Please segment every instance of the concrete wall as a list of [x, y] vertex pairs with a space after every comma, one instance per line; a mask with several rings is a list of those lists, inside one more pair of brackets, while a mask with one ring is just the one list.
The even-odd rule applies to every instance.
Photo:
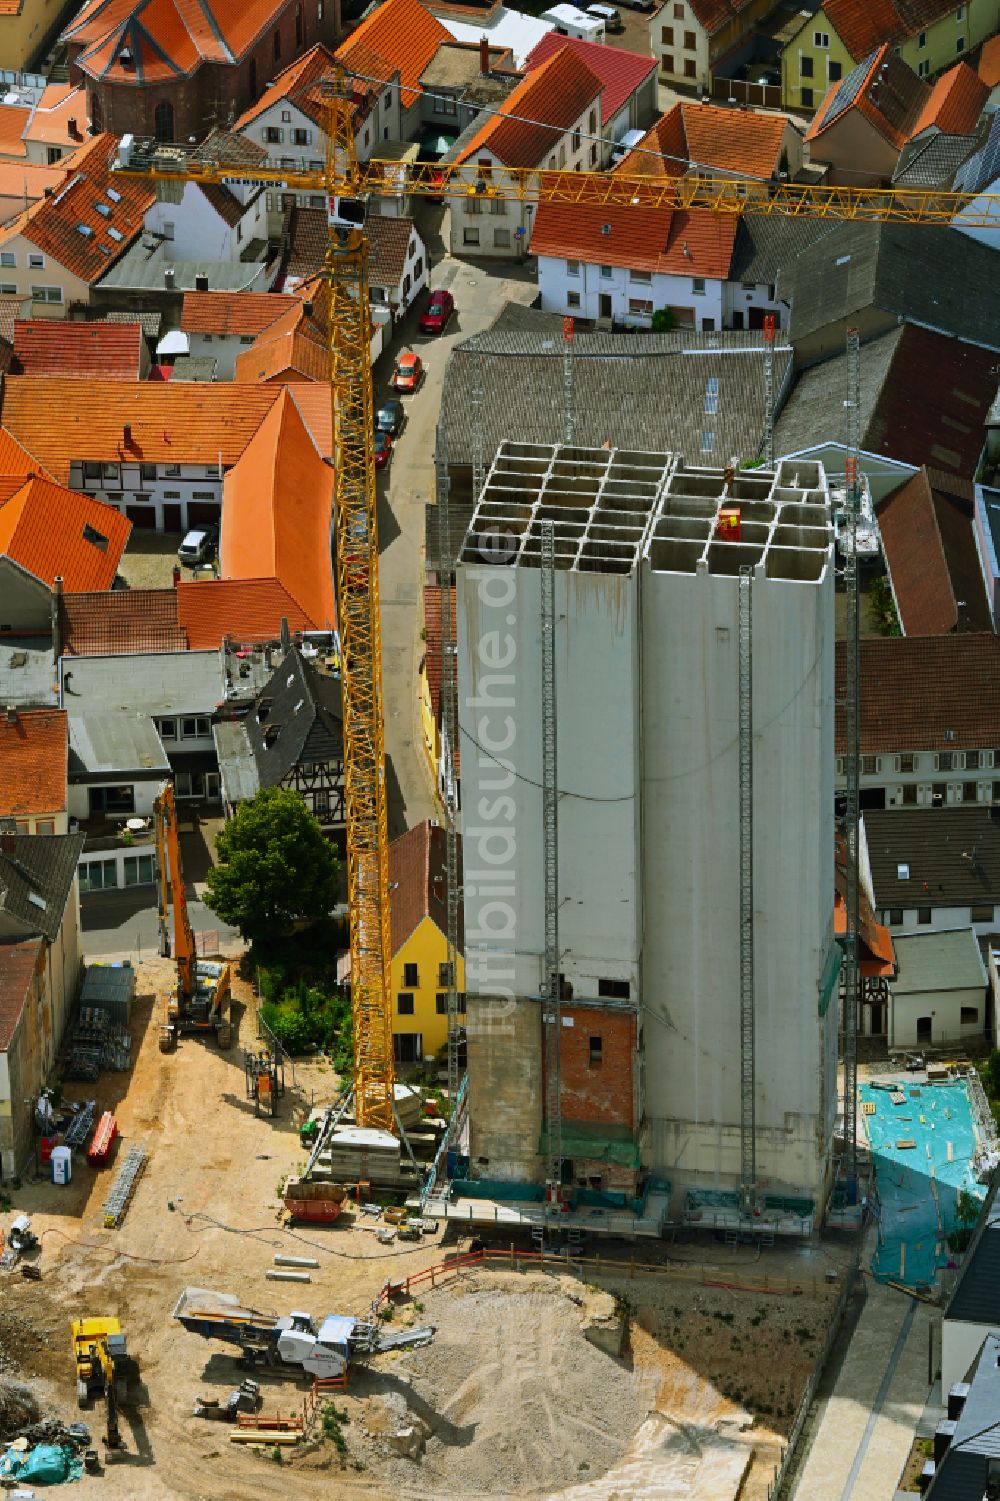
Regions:
[[866, 120], [857, 109], [849, 109], [833, 124], [809, 144], [811, 161], [830, 165], [829, 183], [858, 187], [872, 186], [891, 178], [900, 152]]
[[[986, 1010], [986, 992], [984, 986], [944, 991], [898, 995], [890, 981], [889, 996], [888, 1046], [892, 1048], [915, 1048], [920, 1040], [934, 1045], [980, 1036], [984, 1033]], [[918, 1038], [917, 1019], [930, 1016], [931, 1020], [931, 1038]], [[961, 1016], [963, 1006], [976, 1011], [975, 1022], [962, 1023]]]
[[169, 197], [157, 200], [145, 215], [144, 226], [148, 232], [169, 236], [165, 250], [169, 260], [238, 262], [243, 249], [252, 238], [267, 239], [266, 195], [260, 193], [235, 227], [231, 226], [217, 211], [196, 184], [185, 183], [179, 201], [169, 201]]
[[470, 1088], [480, 1100], [489, 1100], [489, 1110], [475, 1111], [470, 1117], [470, 1156], [473, 1175], [509, 1180], [542, 1179], [542, 1162], [537, 1156], [542, 1119], [541, 1042], [541, 1009], [537, 1001], [494, 1000], [468, 995], [468, 1065]]
[[46, 633], [51, 624], [51, 594], [46, 586], [6, 557], [0, 557], [0, 632], [12, 631]]
[[[706, 574], [653, 576], [643, 594], [644, 882], [648, 902], [644, 932], [644, 986], [647, 1106], [653, 1170], [722, 1180], [739, 1171], [739, 953], [737, 579]], [[836, 1004], [821, 1018], [819, 986], [833, 953], [833, 825], [829, 817], [833, 764], [833, 575], [830, 567], [816, 584], [757, 577], [753, 597], [757, 1107], [759, 1176], [815, 1193], [824, 1179], [837, 1100], [828, 1083], [835, 1051]]]
[[954, 1320], [946, 1317], [942, 1322], [941, 1374], [942, 1392], [946, 1395], [955, 1383], [964, 1381], [972, 1364], [978, 1355], [988, 1335], [1000, 1333], [1000, 1327]]

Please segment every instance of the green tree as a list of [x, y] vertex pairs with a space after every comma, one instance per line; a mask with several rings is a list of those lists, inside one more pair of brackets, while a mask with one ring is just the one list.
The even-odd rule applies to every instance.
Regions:
[[992, 1049], [980, 1070], [980, 1075], [987, 1094], [992, 1101], [1000, 1098], [1000, 1051]]
[[288, 929], [296, 918], [317, 919], [327, 915], [336, 903], [338, 890], [338, 861], [334, 850], [297, 791], [271, 787], [240, 806], [232, 820], [225, 825], [215, 840], [218, 863], [207, 875], [206, 905], [223, 921], [237, 927], [245, 940], [252, 942], [273, 937]]

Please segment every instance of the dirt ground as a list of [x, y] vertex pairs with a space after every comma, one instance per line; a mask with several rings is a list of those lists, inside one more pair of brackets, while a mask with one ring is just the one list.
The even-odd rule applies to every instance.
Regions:
[[[233, 1293], [256, 1308], [362, 1314], [385, 1282], [430, 1266], [469, 1242], [436, 1233], [414, 1246], [379, 1246], [370, 1220], [346, 1212], [327, 1229], [283, 1228], [278, 1220], [280, 1181], [305, 1163], [296, 1128], [310, 1106], [336, 1097], [337, 1076], [323, 1064], [298, 1065], [276, 1119], [257, 1119], [245, 1094], [240, 1041], [253, 1041], [252, 1011], [234, 1008], [235, 1044], [226, 1054], [200, 1039], [182, 1039], [174, 1055], [159, 1054], [154, 996], [170, 982], [169, 961], [143, 962], [133, 1020], [133, 1072], [102, 1075], [99, 1085], [68, 1084], [65, 1095], [116, 1110], [121, 1132], [119, 1156], [134, 1142], [146, 1146], [149, 1164], [120, 1230], [103, 1230], [100, 1211], [116, 1169], [93, 1170], [79, 1157], [68, 1188], [40, 1180], [13, 1193], [13, 1211], [27, 1211], [42, 1242], [40, 1284], [5, 1273], [0, 1294], [0, 1372], [32, 1383], [48, 1415], [77, 1418], [68, 1325], [72, 1317], [113, 1313], [120, 1318], [141, 1369], [140, 1401], [123, 1414], [128, 1455], [73, 1489], [77, 1497], [242, 1501], [245, 1496], [305, 1500], [347, 1490], [373, 1497], [484, 1493], [463, 1465], [504, 1437], [509, 1478], [494, 1494], [539, 1494], [572, 1481], [572, 1442], [550, 1443], [551, 1394], [592, 1436], [574, 1461], [582, 1481], [613, 1465], [648, 1410], [658, 1408], [677, 1422], [704, 1426], [751, 1411], [759, 1421], [745, 1439], [757, 1453], [744, 1496], [766, 1497], [766, 1484], [819, 1343], [833, 1299], [747, 1294], [657, 1278], [622, 1279], [620, 1290], [632, 1307], [631, 1348], [622, 1364], [579, 1340], [554, 1278], [540, 1291], [515, 1272], [423, 1296], [400, 1305], [397, 1321], [440, 1322], [442, 1340], [424, 1350], [380, 1358], [376, 1371], [358, 1374], [343, 1402], [347, 1459], [329, 1442], [315, 1441], [281, 1463], [228, 1443], [228, 1426], [195, 1421], [189, 1414], [197, 1394], [221, 1396], [238, 1383], [239, 1370], [226, 1347], [200, 1340], [172, 1320], [171, 1309], [188, 1283]], [[371, 1403], [441, 1414], [443, 1425], [472, 1426], [478, 1436], [469, 1453], [430, 1444], [422, 1461], [382, 1452], [368, 1430], [380, 1420]], [[319, 1258], [310, 1286], [271, 1285], [263, 1276], [277, 1251]], [[262, 1372], [266, 1409], [290, 1409], [308, 1388], [293, 1375]], [[754, 1258], [703, 1244], [663, 1250], [664, 1259], [716, 1259], [724, 1272]], [[560, 1462], [525, 1491], [512, 1484], [539, 1446]], [[497, 1318], [487, 1305], [509, 1287], [519, 1309]], [[589, 1373], [600, 1411], [587, 1413], [579, 1377]], [[794, 1254], [784, 1251], [772, 1265], [777, 1274]], [[88, 1419], [99, 1436], [100, 1412]]]

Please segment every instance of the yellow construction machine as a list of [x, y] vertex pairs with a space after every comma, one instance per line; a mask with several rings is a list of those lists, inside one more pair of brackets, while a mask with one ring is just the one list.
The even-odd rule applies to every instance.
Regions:
[[111, 1450], [119, 1450], [125, 1447], [119, 1428], [118, 1417], [120, 1407], [126, 1405], [138, 1376], [138, 1368], [134, 1359], [128, 1355], [125, 1336], [118, 1318], [106, 1317], [73, 1321], [71, 1328], [77, 1383], [77, 1400], [80, 1408], [87, 1408], [95, 1396], [104, 1397], [106, 1415], [105, 1447]]
[[163, 957], [171, 957], [168, 911], [172, 903], [174, 918], [173, 954], [176, 960], [177, 979], [167, 999], [165, 1019], [160, 1028], [160, 1051], [172, 1051], [180, 1033], [214, 1034], [219, 1047], [229, 1047], [231, 1040], [229, 1005], [231, 986], [231, 969], [227, 963], [196, 958], [194, 937], [189, 918], [181, 859], [173, 784], [165, 781], [153, 806], [157, 860], [160, 952]]

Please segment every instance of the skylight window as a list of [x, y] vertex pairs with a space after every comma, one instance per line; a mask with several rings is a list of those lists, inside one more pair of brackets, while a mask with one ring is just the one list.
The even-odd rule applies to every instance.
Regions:
[[28, 901], [43, 911], [47, 910], [47, 903], [45, 899], [37, 893], [29, 890]]
[[701, 453], [708, 453], [713, 451], [715, 442], [715, 432], [706, 430], [702, 432], [701, 439]]
[[88, 523], [84, 525], [82, 536], [84, 540], [90, 543], [102, 551], [106, 551], [108, 547], [108, 538]]
[[80, 222], [76, 227], [79, 234], [86, 238], [89, 238], [93, 236], [93, 229], [89, 226]]
[[111, 186], [106, 189], [106, 196], [114, 203], [121, 203], [121, 194]]
[[109, 218], [111, 214], [111, 208], [106, 204], [102, 202], [96, 202], [94, 206], [97, 212], [106, 218]]
[[111, 239], [117, 242], [121, 242], [124, 238], [121, 232], [113, 226], [109, 226], [107, 233]]
[[707, 379], [706, 384], [704, 411], [706, 415], [714, 415], [718, 413], [719, 393], [719, 379], [716, 375]]

